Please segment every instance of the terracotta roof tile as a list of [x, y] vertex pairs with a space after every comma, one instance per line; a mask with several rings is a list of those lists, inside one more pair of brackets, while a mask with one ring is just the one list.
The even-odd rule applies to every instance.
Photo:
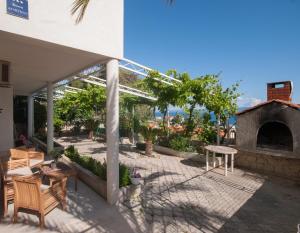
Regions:
[[290, 107], [295, 109], [300, 110], [300, 105], [298, 104], [292, 103], [288, 101], [279, 100], [277, 99], [272, 99], [274, 100], [267, 101], [252, 107], [237, 113], [236, 114], [236, 115], [240, 115], [248, 112], [258, 108], [260, 107], [271, 103], [274, 102], [289, 106]]

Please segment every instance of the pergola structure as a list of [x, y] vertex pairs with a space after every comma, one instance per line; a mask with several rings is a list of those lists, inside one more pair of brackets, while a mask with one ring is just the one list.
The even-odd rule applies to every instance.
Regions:
[[[84, 89], [69, 86], [70, 83], [75, 80], [80, 80], [83, 82], [103, 87], [106, 87], [105, 66], [100, 64], [87, 68], [78, 74], [58, 82], [54, 86], [54, 99], [62, 98], [65, 92], [74, 93], [81, 91], [84, 91]], [[125, 70], [138, 76], [142, 78], [147, 77], [149, 72], [154, 70], [150, 68], [128, 59], [123, 59], [119, 60], [119, 70]], [[119, 84], [119, 91], [122, 93], [127, 93], [136, 96], [155, 101], [157, 98], [146, 92], [135, 88], [129, 87], [125, 85]], [[173, 81], [178, 82], [182, 82], [177, 79], [160, 72], [158, 73], [165, 79], [156, 79], [159, 81], [166, 84], [171, 85]], [[36, 97], [47, 99], [47, 88], [45, 87], [32, 94]]]
[[[98, 86], [105, 87], [107, 96], [106, 101], [106, 127], [107, 149], [107, 195], [109, 203], [116, 203], [118, 199], [119, 189], [119, 106], [119, 92], [125, 93], [155, 101], [157, 98], [149, 93], [124, 85], [119, 84], [119, 70], [123, 69], [145, 78], [152, 69], [127, 59], [112, 59], [105, 65], [102, 64], [93, 66], [82, 71], [68, 78], [59, 81], [55, 83], [49, 83], [44, 87], [32, 93], [28, 97], [28, 136], [32, 137], [34, 133], [34, 97], [43, 98], [47, 99], [47, 152], [53, 151], [54, 145], [53, 136], [54, 131], [53, 120], [53, 101], [56, 99], [62, 98], [65, 92], [75, 93], [80, 91], [84, 91], [84, 89], [76, 88], [68, 85], [74, 80], [80, 80], [83, 82]], [[158, 73], [165, 79], [159, 80], [160, 81], [169, 85], [173, 85], [172, 82], [181, 82], [181, 81], [162, 73]]]

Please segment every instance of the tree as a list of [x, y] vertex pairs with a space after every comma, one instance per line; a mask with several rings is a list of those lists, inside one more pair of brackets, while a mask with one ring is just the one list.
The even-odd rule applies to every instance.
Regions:
[[156, 136], [159, 134], [160, 130], [158, 126], [157, 126], [155, 122], [145, 122], [147, 123], [143, 123], [140, 128], [140, 132], [144, 138], [146, 145], [146, 147], [145, 152], [146, 156], [152, 156], [153, 146], [153, 141], [154, 141]]
[[151, 100], [128, 94], [122, 94], [120, 97], [120, 132], [122, 135], [122, 130], [125, 131], [131, 129], [130, 133], [132, 138], [132, 142], [134, 143], [134, 134], [138, 132], [140, 127], [141, 121], [149, 120], [153, 118], [151, 108], [153, 108], [154, 102]]
[[185, 74], [183, 79], [183, 85], [180, 92], [181, 99], [186, 101], [185, 106], [186, 111], [188, 112], [188, 116], [186, 130], [186, 136], [190, 135], [193, 131], [195, 127], [194, 121], [193, 120], [194, 112], [196, 108], [202, 108], [206, 107], [213, 89], [218, 80], [216, 76], [214, 75], [209, 75], [201, 76], [197, 78], [193, 79], [190, 79], [189, 75]]
[[219, 146], [220, 142], [220, 127], [222, 121], [225, 126], [225, 135], [227, 134], [229, 130], [227, 125], [226, 123], [230, 117], [236, 113], [238, 109], [237, 100], [240, 95], [239, 91], [238, 93], [239, 82], [238, 82], [229, 87], [230, 88], [223, 89], [221, 83], [217, 83], [214, 87], [211, 94], [206, 106], [208, 110], [212, 112], [216, 115], [217, 121], [217, 143]]
[[76, 93], [68, 93], [61, 99], [56, 101], [54, 107], [55, 113], [55, 117], [60, 119], [67, 123], [75, 126], [74, 129], [78, 131], [83, 124], [89, 132], [89, 137], [92, 138], [93, 136], [93, 132], [99, 124], [100, 116], [105, 113], [105, 105], [106, 101], [105, 90], [102, 88], [92, 86], [88, 86], [86, 90]]
[[[160, 75], [159, 72], [155, 71], [149, 71], [148, 76], [144, 79], [144, 83], [145, 85], [147, 90], [151, 92], [157, 99], [154, 103], [154, 104], [163, 115], [163, 128], [164, 132], [166, 132], [165, 121], [168, 110], [169, 105], [177, 106], [176, 105], [180, 104], [178, 96], [181, 84], [181, 83], [174, 81], [168, 81], [168, 83], [167, 83], [165, 78]], [[172, 72], [174, 74], [177, 72], [173, 71], [166, 72], [169, 76]]]
[[166, 133], [165, 120], [168, 109], [168, 106], [172, 105], [184, 108], [188, 115], [186, 123], [185, 136], [191, 136], [196, 125], [195, 119], [196, 119], [195, 113], [195, 109], [200, 108], [205, 108], [215, 87], [218, 82], [218, 77], [215, 75], [208, 75], [202, 76], [192, 79], [188, 73], [178, 73], [174, 70], [171, 70], [166, 73], [181, 82], [168, 80], [169, 84], [164, 81], [168, 81], [163, 77], [156, 71], [149, 72], [148, 76], [144, 80], [145, 85], [152, 94], [158, 98], [155, 104], [158, 107], [159, 111], [163, 113], [163, 129]]
[[[77, 14], [76, 20], [76, 24], [77, 23], [81, 22], [85, 14], [87, 8], [89, 4], [90, 0], [74, 0], [73, 5], [71, 10], [71, 14], [73, 15]], [[176, 1], [174, 0], [166, 0], [167, 3], [171, 5], [172, 4]]]

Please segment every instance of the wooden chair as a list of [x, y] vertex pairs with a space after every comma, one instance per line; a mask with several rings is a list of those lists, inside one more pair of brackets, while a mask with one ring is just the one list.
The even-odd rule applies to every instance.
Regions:
[[3, 216], [7, 215], [8, 207], [8, 202], [13, 201], [14, 197], [14, 192], [12, 178], [11, 176], [16, 175], [28, 175], [33, 174], [28, 166], [29, 162], [28, 159], [20, 159], [18, 160], [14, 160], [2, 162], [0, 164], [1, 185], [1, 192], [3, 207]]
[[51, 211], [59, 205], [61, 205], [63, 209], [65, 209], [66, 203], [66, 184], [67, 178], [64, 178], [58, 181], [51, 182], [51, 186], [46, 185], [42, 185], [40, 176], [35, 175], [27, 177], [13, 177], [13, 184], [15, 192], [14, 199], [14, 222], [17, 222], [17, 218], [18, 212], [24, 212], [34, 214], [38, 216], [40, 221], [40, 227], [44, 229], [45, 222], [44, 217]]
[[44, 161], [44, 153], [42, 152], [34, 151], [34, 149], [32, 148], [26, 149], [28, 148], [12, 148], [14, 149], [10, 149], [10, 159], [13, 160], [24, 159], [28, 159], [29, 161], [29, 165], [31, 168], [40, 167]]
[[20, 148], [14, 148], [9, 150], [10, 154], [10, 159], [13, 160], [24, 159], [28, 159], [28, 151], [26, 149]]

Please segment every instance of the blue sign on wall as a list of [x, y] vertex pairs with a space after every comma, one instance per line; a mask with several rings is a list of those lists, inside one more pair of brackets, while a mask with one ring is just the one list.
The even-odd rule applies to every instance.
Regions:
[[29, 16], [28, 11], [28, 0], [6, 0], [7, 8], [7, 13], [12, 15], [28, 19]]

